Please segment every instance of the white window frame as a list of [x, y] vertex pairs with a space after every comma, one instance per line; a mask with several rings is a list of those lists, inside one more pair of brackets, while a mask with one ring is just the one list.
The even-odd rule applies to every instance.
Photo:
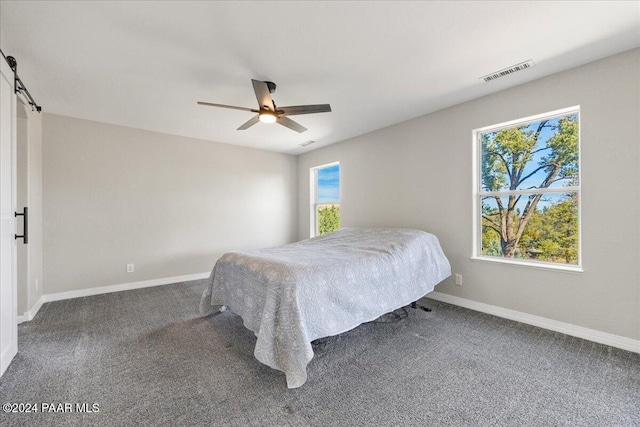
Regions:
[[[526, 117], [472, 130], [473, 150], [473, 237], [472, 260], [485, 261], [523, 267], [549, 269], [577, 273], [583, 272], [582, 259], [582, 205], [581, 188], [582, 184], [581, 147], [581, 121], [580, 106], [578, 105], [541, 114]], [[578, 197], [578, 265], [571, 265], [541, 261], [504, 258], [482, 255], [482, 229], [481, 198], [485, 196], [498, 196], [518, 194], [555, 194], [575, 191]], [[491, 192], [483, 191], [481, 173], [482, 148], [480, 141], [480, 134], [497, 131], [528, 123], [565, 116], [574, 114], [578, 115], [578, 186], [571, 186], [552, 188], [497, 191]]]
[[[333, 166], [340, 165], [339, 160], [331, 163], [321, 165], [310, 168], [310, 202], [311, 200], [310, 209], [310, 237], [315, 237], [318, 235], [317, 212], [319, 204], [317, 200], [318, 192], [318, 187], [317, 185], [318, 181], [317, 174], [318, 170], [324, 169]], [[340, 205], [342, 178], [342, 171], [340, 168], [339, 177], [339, 198], [337, 204]]]

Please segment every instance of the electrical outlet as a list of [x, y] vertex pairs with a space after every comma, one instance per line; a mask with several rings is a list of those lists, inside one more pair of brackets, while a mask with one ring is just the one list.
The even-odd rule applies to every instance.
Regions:
[[127, 273], [130, 273], [134, 272], [134, 264], [127, 264], [126, 269]]
[[455, 274], [455, 284], [461, 286], [463, 283], [463, 278], [461, 274]]
[[39, 287], [39, 283], [38, 279], [35, 279], [35, 290], [37, 291]]

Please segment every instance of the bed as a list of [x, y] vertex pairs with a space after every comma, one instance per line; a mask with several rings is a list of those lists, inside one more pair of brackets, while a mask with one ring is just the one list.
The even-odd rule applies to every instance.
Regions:
[[200, 311], [204, 316], [227, 308], [242, 317], [244, 325], [258, 337], [253, 355], [261, 362], [285, 373], [288, 388], [295, 388], [304, 384], [307, 378], [306, 367], [313, 357], [312, 341], [345, 332], [387, 313], [410, 304], [433, 290], [434, 286], [451, 275], [450, 265], [434, 235], [419, 230], [398, 228], [344, 228], [333, 233], [278, 247], [225, 253], [217, 262], [210, 276], [200, 304]]

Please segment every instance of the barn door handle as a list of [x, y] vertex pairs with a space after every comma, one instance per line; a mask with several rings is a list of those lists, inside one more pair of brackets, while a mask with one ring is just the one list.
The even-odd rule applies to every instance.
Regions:
[[19, 235], [15, 234], [15, 239], [22, 238], [24, 244], [28, 244], [28, 208], [24, 207], [22, 213], [16, 212], [14, 212], [14, 217], [23, 216], [23, 233], [25, 234]]

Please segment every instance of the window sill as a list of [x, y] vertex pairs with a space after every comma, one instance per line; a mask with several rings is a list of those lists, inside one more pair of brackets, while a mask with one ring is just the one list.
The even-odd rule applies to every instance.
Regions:
[[535, 262], [529, 261], [529, 262], [514, 260], [501, 259], [501, 258], [473, 256], [469, 258], [473, 261], [489, 262], [490, 263], [506, 264], [518, 267], [541, 270], [548, 270], [571, 273], [583, 273], [584, 271], [581, 266], [573, 266], [540, 262]]

